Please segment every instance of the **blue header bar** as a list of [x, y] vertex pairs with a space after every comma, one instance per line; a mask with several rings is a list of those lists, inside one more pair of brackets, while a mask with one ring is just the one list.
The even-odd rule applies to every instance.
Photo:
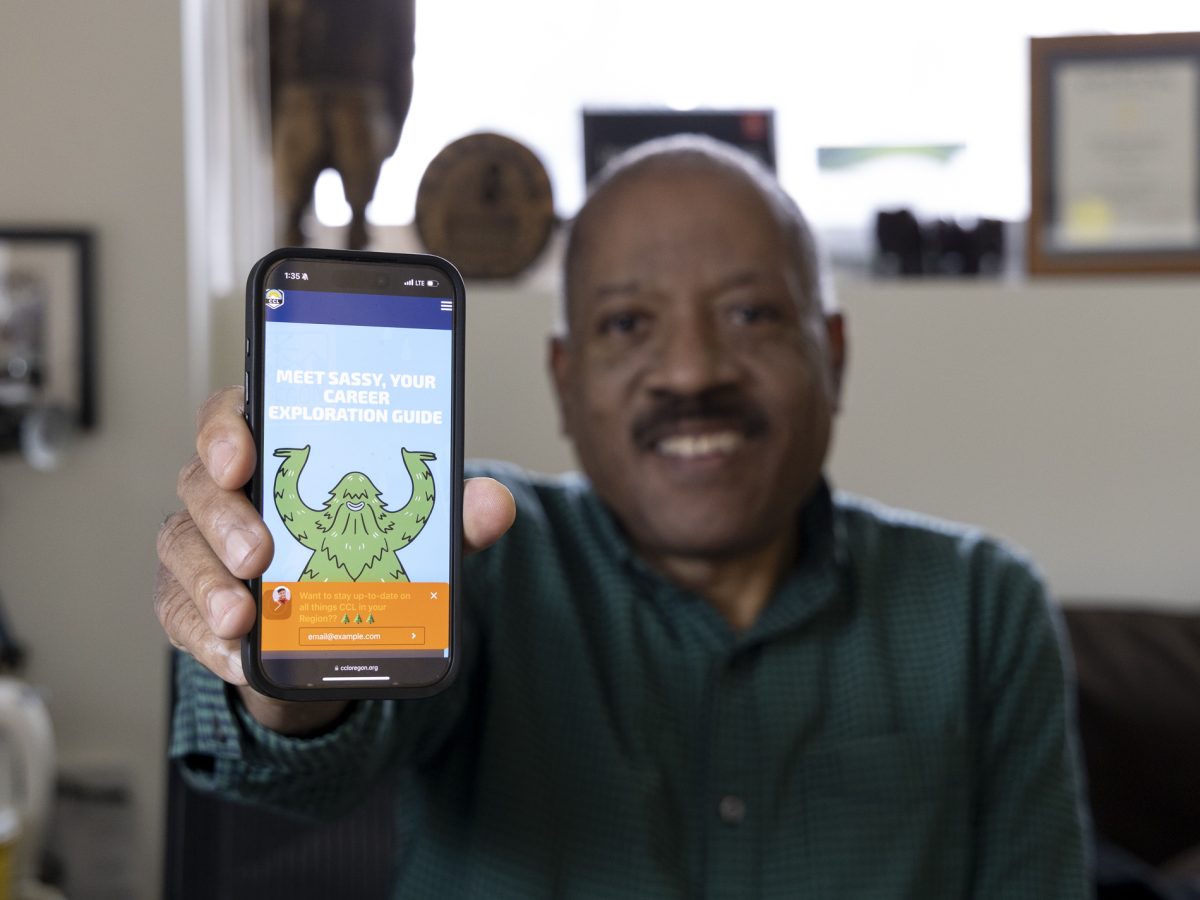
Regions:
[[[274, 309], [267, 305], [265, 318], [269, 322], [280, 322], [451, 330], [453, 321], [453, 301], [448, 298], [352, 293], [313, 292], [287, 289], [283, 291], [283, 303]], [[259, 302], [269, 303], [265, 298]]]

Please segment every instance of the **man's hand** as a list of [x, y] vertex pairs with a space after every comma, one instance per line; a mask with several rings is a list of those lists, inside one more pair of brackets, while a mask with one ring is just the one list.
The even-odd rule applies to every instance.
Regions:
[[[225, 681], [238, 687], [247, 708], [265, 725], [288, 734], [315, 730], [333, 721], [345, 707], [344, 703], [287, 703], [266, 698], [249, 688], [241, 666], [240, 639], [249, 632], [256, 614], [255, 603], [243, 581], [263, 574], [274, 553], [272, 536], [242, 490], [255, 469], [256, 451], [243, 414], [242, 387], [232, 387], [216, 393], [203, 404], [198, 416], [197, 454], [181, 469], [176, 490], [185, 507], [168, 518], [158, 533], [157, 547], [160, 561], [155, 590], [155, 610], [172, 644], [189, 653]], [[492, 479], [478, 478], [465, 482], [463, 504], [464, 552], [469, 553], [489, 546], [509, 529], [515, 517], [515, 505], [507, 488]]]

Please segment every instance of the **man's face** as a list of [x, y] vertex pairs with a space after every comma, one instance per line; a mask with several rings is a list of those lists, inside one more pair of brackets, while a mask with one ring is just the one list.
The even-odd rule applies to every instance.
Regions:
[[565, 429], [597, 493], [615, 513], [637, 547], [646, 555], [717, 558], [753, 551], [791, 532], [797, 510], [818, 480], [829, 443], [841, 354], [839, 327], [830, 329], [812, 300], [801, 296], [795, 260], [763, 198], [749, 185], [712, 169], [642, 172], [604, 191], [590, 210], [571, 284], [571, 333], [553, 344], [551, 357]]

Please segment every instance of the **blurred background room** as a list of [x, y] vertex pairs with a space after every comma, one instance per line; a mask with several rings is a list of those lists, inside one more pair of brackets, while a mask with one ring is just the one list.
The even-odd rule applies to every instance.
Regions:
[[[555, 323], [562, 230], [582, 202], [589, 170], [642, 128], [720, 128], [768, 159], [822, 238], [851, 339], [849, 371], [829, 474], [837, 487], [938, 516], [981, 525], [1029, 551], [1065, 608], [1154, 615], [1115, 629], [1161, 661], [1167, 645], [1196, 658], [1157, 674], [1186, 696], [1200, 696], [1200, 566], [1194, 514], [1200, 503], [1200, 38], [1156, 39], [1197, 31], [1195, 9], [1177, 1], [1020, 0], [986, 7], [940, 0], [846, 4], [573, 2], [417, 3], [410, 33], [403, 3], [337, 3], [343, 23], [394, 38], [394, 52], [377, 53], [331, 29], [323, 58], [317, 0], [128, 0], [121, 4], [8, 0], [0, 8], [0, 665], [17, 688], [12, 703], [46, 710], [53, 733], [52, 797], [16, 840], [38, 843], [30, 871], [74, 898], [149, 899], [163, 895], [170, 651], [151, 607], [157, 527], [175, 507], [174, 479], [193, 449], [194, 409], [214, 388], [242, 381], [244, 281], [253, 261], [284, 241], [444, 254], [468, 276], [467, 452], [553, 473], [573, 467], [545, 377], [545, 342]], [[383, 165], [367, 169], [365, 218], [353, 216], [364, 173], [334, 171], [331, 154], [282, 154], [278, 138], [323, 100], [306, 79], [370, 80], [360, 110]], [[1194, 790], [1163, 826], [1112, 824], [1125, 848], [1163, 872], [1200, 874], [1200, 800], [1200, 747], [1185, 778]], [[1146, 664], [1139, 656], [1105, 667], [1107, 636], [1078, 667], [1127, 687]], [[28, 808], [19, 779], [0, 772], [0, 847], [6, 806]], [[1115, 169], [1088, 152], [1120, 132], [1134, 137]], [[0, 728], [0, 767], [20, 768], [21, 738]], [[1182, 743], [1139, 764], [1176, 771]], [[1065, 43], [1035, 39], [1115, 35], [1133, 41]], [[1173, 723], [1197, 742], [1198, 710]], [[311, 65], [322, 59], [356, 59], [362, 66]]]

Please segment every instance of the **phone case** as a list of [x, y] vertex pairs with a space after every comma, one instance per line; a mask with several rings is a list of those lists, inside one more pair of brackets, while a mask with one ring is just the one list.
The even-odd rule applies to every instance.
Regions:
[[245, 361], [245, 416], [258, 448], [258, 465], [246, 490], [251, 501], [261, 512], [265, 481], [268, 477], [261, 443], [263, 432], [263, 368], [265, 321], [262, 301], [267, 273], [281, 260], [357, 262], [374, 262], [431, 267], [444, 273], [453, 290], [452, 369], [450, 489], [438, 492], [438, 496], [449, 495], [451, 506], [450, 561], [450, 663], [442, 675], [430, 683], [382, 687], [350, 686], [293, 687], [277, 684], [266, 675], [260, 653], [263, 616], [260, 578], [247, 582], [259, 608], [252, 631], [242, 640], [242, 666], [252, 688], [276, 699], [304, 701], [410, 698], [426, 697], [441, 692], [454, 681], [460, 666], [462, 601], [462, 518], [465, 320], [465, 288], [459, 272], [450, 262], [437, 256], [307, 248], [279, 248], [256, 262], [247, 279]]

